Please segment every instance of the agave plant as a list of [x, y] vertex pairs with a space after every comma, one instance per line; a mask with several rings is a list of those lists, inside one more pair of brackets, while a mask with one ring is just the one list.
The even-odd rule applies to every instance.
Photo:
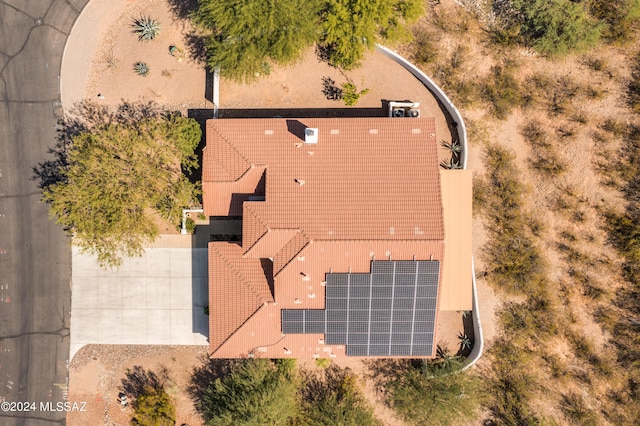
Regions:
[[459, 141], [455, 140], [450, 143], [443, 140], [441, 143], [441, 146], [448, 150], [453, 154], [457, 154], [461, 152], [462, 148]]
[[149, 72], [149, 68], [147, 64], [144, 62], [136, 62], [133, 68], [136, 73], [137, 74], [141, 76], [147, 76]]
[[152, 40], [157, 37], [160, 32], [160, 25], [158, 21], [148, 16], [146, 17], [141, 17], [134, 20], [132, 25], [134, 33], [138, 34], [139, 41], [145, 41]]
[[460, 340], [461, 350], [463, 350], [470, 349], [472, 344], [470, 338], [465, 334], [459, 331], [458, 338]]
[[445, 169], [462, 169], [462, 167], [460, 163], [452, 158], [451, 158], [449, 162], [442, 160], [439, 165]]

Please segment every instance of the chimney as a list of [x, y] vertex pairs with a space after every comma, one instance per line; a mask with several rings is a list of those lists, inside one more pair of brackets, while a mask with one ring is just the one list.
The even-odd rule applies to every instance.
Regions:
[[305, 143], [310, 144], [317, 144], [318, 142], [318, 133], [319, 129], [317, 128], [305, 128], [305, 133], [304, 131], [305, 137]]

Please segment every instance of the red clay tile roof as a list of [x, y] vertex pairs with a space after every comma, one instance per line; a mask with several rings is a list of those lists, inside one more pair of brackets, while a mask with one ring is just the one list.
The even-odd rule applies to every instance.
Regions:
[[[288, 130], [295, 120], [279, 119], [243, 119], [209, 120], [207, 124], [207, 145], [203, 168], [203, 185], [212, 182], [226, 182], [232, 177], [238, 180], [251, 164], [267, 164], [266, 202], [255, 206], [255, 214], [271, 227], [285, 229], [300, 228], [312, 239], [443, 239], [443, 227], [437, 162], [429, 161], [437, 157], [434, 120], [426, 118], [409, 119], [379, 118], [342, 118], [338, 119], [299, 119], [305, 126], [319, 129], [319, 144], [305, 144], [301, 138]], [[212, 192], [205, 190], [203, 195], [205, 210], [219, 203]], [[224, 171], [214, 172], [226, 160], [231, 162]]]
[[[221, 312], [211, 317], [211, 350], [214, 357], [240, 357], [253, 350], [271, 357], [307, 357], [318, 353], [344, 355], [344, 347], [323, 345], [319, 340], [323, 335], [280, 335], [280, 309], [324, 309], [324, 274], [331, 272], [369, 272], [370, 260], [397, 259], [443, 260], [444, 232], [435, 128], [434, 120], [430, 118], [405, 119], [389, 118], [339, 118], [335, 119], [242, 119], [208, 120], [207, 139], [203, 168], [203, 200], [205, 212], [239, 210], [230, 206], [232, 197], [227, 186], [232, 179], [243, 194], [253, 189], [242, 182], [242, 177], [252, 165], [266, 165], [266, 201], [244, 201], [243, 206], [243, 245], [225, 253], [226, 262], [220, 263], [216, 255], [210, 255], [210, 280], [215, 290], [210, 290], [210, 313]], [[258, 260], [252, 256], [271, 257], [275, 305], [262, 305], [247, 295], [246, 285], [232, 275], [216, 270], [232, 264], [234, 270], [244, 275], [244, 268], [255, 270]], [[304, 127], [318, 128], [318, 144], [304, 144]], [[223, 170], [211, 170], [228, 161]], [[226, 243], [211, 243], [219, 250]], [[234, 295], [235, 288], [246, 296]], [[233, 262], [226, 257], [239, 256]]]
[[[237, 181], [221, 181], [203, 180], [203, 193], [207, 193], [208, 198], [217, 201], [214, 203], [207, 203], [205, 207], [205, 214], [208, 216], [241, 216], [243, 213], [243, 203], [249, 200], [250, 195], [261, 191], [264, 195], [264, 189], [260, 190], [260, 183], [266, 167], [258, 165], [250, 167]], [[216, 161], [210, 161], [206, 164], [216, 165]], [[214, 173], [206, 173], [209, 178]], [[205, 173], [203, 170], [203, 177]]]
[[[208, 254], [209, 264], [209, 302], [211, 306], [209, 318], [209, 335], [210, 347], [213, 349], [218, 347], [257, 310], [265, 303], [274, 301], [267, 277], [264, 270], [260, 259], [242, 259], [243, 250], [239, 245], [223, 242], [210, 242]], [[224, 305], [226, 309], [217, 309], [217, 301], [225, 301]]]
[[272, 229], [270, 228], [250, 248], [248, 248], [244, 255], [245, 257], [260, 258], [273, 258], [294, 236], [301, 231], [298, 229]]

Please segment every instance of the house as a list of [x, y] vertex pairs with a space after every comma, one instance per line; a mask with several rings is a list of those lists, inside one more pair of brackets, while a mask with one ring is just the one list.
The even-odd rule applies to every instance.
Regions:
[[206, 146], [203, 156], [203, 205], [206, 216], [242, 216], [242, 242], [213, 241], [209, 243], [209, 338], [212, 358], [264, 357], [268, 358], [369, 357], [431, 357], [435, 355], [437, 322], [440, 310], [471, 310], [471, 176], [466, 170], [440, 170], [435, 123], [432, 118], [384, 118], [224, 119], [206, 121]]

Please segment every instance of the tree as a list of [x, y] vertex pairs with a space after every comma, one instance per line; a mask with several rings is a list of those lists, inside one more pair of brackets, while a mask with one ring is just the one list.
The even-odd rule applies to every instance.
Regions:
[[422, 425], [432, 424], [449, 425], [461, 424], [473, 419], [481, 401], [480, 378], [471, 373], [463, 372], [452, 373], [445, 375], [428, 375], [415, 368], [407, 368], [397, 380], [391, 383], [389, 392], [390, 402], [395, 411], [409, 424]]
[[298, 380], [296, 373], [295, 360], [244, 359], [232, 367], [230, 373], [221, 378], [217, 378], [204, 388], [200, 389], [196, 406], [203, 415], [207, 425], [284, 425], [296, 418], [298, 411], [298, 398], [297, 394]]
[[192, 205], [198, 193], [197, 187], [188, 180], [181, 168], [187, 171], [197, 164], [194, 151], [201, 139], [201, 131], [197, 121], [163, 110], [152, 104], [124, 104], [114, 110], [88, 103], [79, 106], [79, 118], [68, 118], [61, 122], [55, 161], [41, 164], [34, 172], [42, 179], [43, 199], [49, 204], [50, 212], [83, 250], [96, 255], [101, 266], [119, 266], [123, 256], [141, 255], [145, 243], [153, 241], [159, 232], [153, 218], [154, 212], [176, 224], [181, 220], [181, 208]]
[[321, 40], [329, 61], [333, 65], [349, 70], [358, 67], [366, 51], [373, 48], [377, 40], [397, 40], [411, 37], [406, 28], [406, 24], [415, 21], [422, 13], [422, 2], [418, 0], [327, 0], [321, 15], [324, 30]]
[[565, 54], [571, 51], [583, 51], [597, 43], [601, 34], [602, 26], [597, 24], [593, 18], [589, 15], [583, 3], [569, 0], [515, 0], [514, 4], [524, 17], [521, 32], [538, 51], [545, 54]]
[[349, 369], [342, 369], [333, 365], [324, 370], [319, 374], [311, 374], [306, 378], [305, 383], [301, 392], [303, 400], [303, 413], [300, 423], [306, 425], [315, 426], [338, 425], [344, 426], [377, 425], [381, 424], [374, 416], [372, 407], [367, 402], [358, 384], [356, 375]]
[[207, 63], [211, 70], [219, 66], [223, 76], [239, 81], [243, 80], [248, 81], [255, 79], [256, 75], [267, 74], [271, 63], [282, 64], [289, 64], [299, 59], [304, 49], [312, 45], [317, 39], [319, 0], [200, 0], [198, 8], [193, 15], [195, 23], [208, 32], [206, 39]]

